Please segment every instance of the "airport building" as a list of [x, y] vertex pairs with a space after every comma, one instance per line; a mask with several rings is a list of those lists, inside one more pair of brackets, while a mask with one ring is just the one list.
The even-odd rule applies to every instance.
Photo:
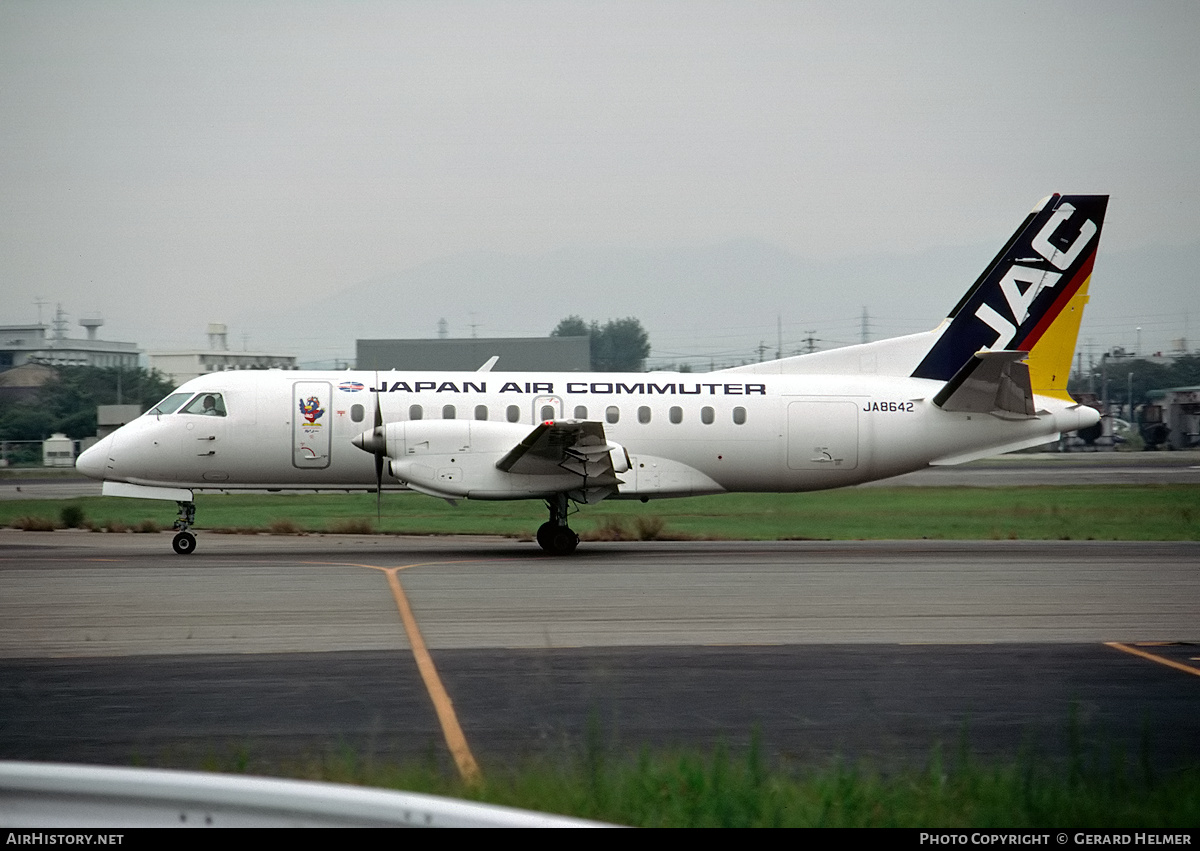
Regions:
[[34, 363], [27, 363], [0, 371], [0, 405], [15, 404], [29, 401], [35, 398], [43, 385], [57, 377], [57, 371], [52, 367]]
[[208, 328], [209, 348], [203, 349], [149, 353], [147, 357], [150, 369], [160, 372], [176, 385], [208, 373], [232, 370], [261, 369], [297, 369], [296, 356], [269, 352], [229, 351], [227, 341], [227, 327], [222, 324], [210, 324]]
[[139, 350], [135, 343], [107, 341], [98, 338], [97, 330], [104, 322], [97, 318], [85, 318], [79, 322], [87, 331], [86, 339], [69, 338], [66, 334], [67, 325], [60, 307], [54, 325], [36, 324], [0, 326], [0, 372], [29, 364], [53, 367], [63, 366], [117, 367], [133, 369], [138, 366]]
[[1140, 431], [1147, 445], [1151, 447], [1162, 447], [1177, 450], [1192, 449], [1200, 445], [1200, 386], [1150, 390], [1147, 395], [1149, 402], [1140, 413]]

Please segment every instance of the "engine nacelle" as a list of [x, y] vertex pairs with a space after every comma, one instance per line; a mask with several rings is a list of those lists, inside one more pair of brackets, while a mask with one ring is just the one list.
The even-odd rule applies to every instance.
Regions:
[[385, 454], [395, 462], [419, 455], [436, 455], [497, 453], [497, 459], [523, 439], [531, 431], [528, 425], [484, 421], [449, 419], [445, 420], [417, 420], [387, 423], [384, 427]]

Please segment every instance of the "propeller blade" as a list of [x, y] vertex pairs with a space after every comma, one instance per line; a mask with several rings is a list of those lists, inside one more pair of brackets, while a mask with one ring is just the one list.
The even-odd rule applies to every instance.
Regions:
[[384, 460], [385, 444], [383, 437], [383, 421], [380, 402], [378, 393], [375, 393], [375, 406], [374, 423], [376, 434], [379, 438], [376, 443], [374, 454], [375, 463], [377, 503], [377, 526], [381, 521], [382, 477]]

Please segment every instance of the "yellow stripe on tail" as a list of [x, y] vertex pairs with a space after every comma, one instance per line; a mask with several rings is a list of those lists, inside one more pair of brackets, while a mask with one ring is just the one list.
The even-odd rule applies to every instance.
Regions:
[[1033, 393], [1069, 401], [1075, 401], [1066, 390], [1084, 309], [1089, 301], [1090, 274], [1031, 350], [1027, 360]]

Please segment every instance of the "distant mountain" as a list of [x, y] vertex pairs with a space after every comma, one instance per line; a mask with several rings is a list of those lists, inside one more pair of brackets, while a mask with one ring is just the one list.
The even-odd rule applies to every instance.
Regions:
[[[860, 341], [862, 308], [868, 308], [870, 335], [875, 339], [932, 328], [949, 311], [995, 253], [998, 246], [953, 246], [915, 253], [866, 255], [825, 262], [815, 261], [754, 240], [733, 240], [714, 245], [660, 249], [609, 247], [570, 248], [530, 257], [484, 252], [458, 254], [334, 290], [323, 300], [265, 315], [243, 317], [237, 326], [252, 331], [255, 348], [284, 347], [297, 351], [302, 362], [352, 356], [356, 338], [434, 338], [440, 318], [446, 319], [451, 337], [483, 336], [542, 336], [571, 313], [590, 320], [637, 316], [649, 331], [655, 360], [729, 363], [754, 358], [760, 342], [774, 355], [778, 321], [782, 321], [785, 353], [798, 350], [811, 330], [821, 349]], [[1101, 250], [1081, 339], [1093, 338], [1097, 346], [1134, 345], [1134, 326], [1142, 324], [1145, 347], [1164, 348], [1167, 340], [1184, 335], [1184, 314], [1190, 309], [1190, 323], [1200, 322], [1200, 299], [1195, 281], [1200, 245], [1149, 248], [1115, 254]]]

